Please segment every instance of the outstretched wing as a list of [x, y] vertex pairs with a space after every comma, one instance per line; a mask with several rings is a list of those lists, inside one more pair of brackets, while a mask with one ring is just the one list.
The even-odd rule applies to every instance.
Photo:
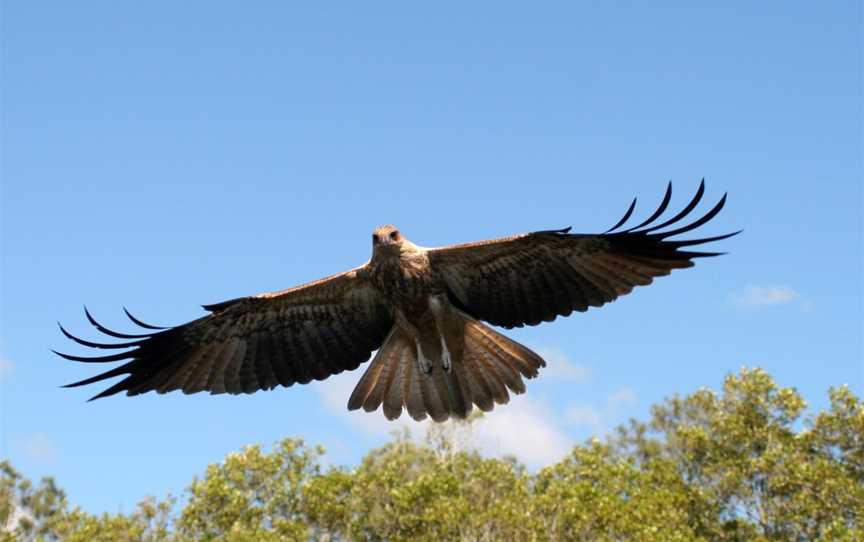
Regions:
[[431, 249], [429, 255], [431, 266], [442, 275], [448, 287], [451, 302], [476, 318], [507, 328], [536, 324], [570, 314], [573, 310], [586, 311], [589, 306], [598, 307], [630, 292], [635, 286], [650, 284], [654, 277], [670, 274], [671, 270], [693, 266], [693, 258], [716, 256], [722, 253], [688, 251], [681, 248], [725, 239], [738, 233], [698, 239], [673, 241], [668, 238], [696, 229], [713, 218], [724, 207], [726, 195], [706, 214], [688, 225], [674, 229], [665, 229], [690, 215], [704, 194], [704, 179], [694, 198], [684, 209], [669, 220], [655, 224], [666, 209], [671, 198], [671, 182], [660, 206], [647, 220], [626, 230], [617, 231], [630, 217], [635, 207], [635, 199], [624, 216], [613, 228], [602, 234], [569, 234], [570, 228], [529, 233], [500, 239]]
[[100, 349], [130, 349], [120, 353], [97, 357], [86, 357], [57, 353], [67, 359], [84, 362], [126, 362], [110, 370], [67, 386], [71, 387], [89, 384], [123, 374], [127, 376], [92, 399], [123, 392], [134, 395], [154, 390], [160, 393], [177, 390], [187, 393], [206, 391], [213, 393], [244, 393], [324, 379], [333, 374], [354, 369], [369, 358], [371, 352], [379, 347], [394, 322], [391, 312], [379, 293], [365, 278], [364, 267], [360, 268], [284, 291], [242, 298], [203, 307], [213, 313], [178, 327], [162, 328], [145, 324], [127, 312], [129, 319], [149, 332], [132, 335], [112, 331], [101, 325], [87, 312], [87, 319], [101, 332], [112, 337], [132, 340], [113, 344], [96, 343], [75, 337], [60, 326], [64, 335], [83, 346]]

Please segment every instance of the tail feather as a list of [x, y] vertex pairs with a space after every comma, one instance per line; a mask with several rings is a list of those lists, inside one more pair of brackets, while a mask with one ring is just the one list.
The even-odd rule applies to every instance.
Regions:
[[509, 363], [506, 356], [502, 355], [495, 357], [487, 351], [484, 357], [487, 365], [499, 378], [504, 385], [516, 394], [524, 393], [525, 387], [519, 372]]
[[448, 419], [453, 409], [451, 405], [448, 388], [441, 369], [436, 367], [428, 376], [424, 374], [425, 392], [424, 397], [427, 401], [426, 405], [430, 416], [435, 422], [442, 422]]
[[452, 357], [450, 370], [444, 370], [440, 359], [441, 353], [424, 351], [424, 355], [432, 357], [433, 371], [426, 375], [418, 366], [415, 340], [408, 332], [395, 326], [355, 388], [348, 403], [349, 410], [362, 409], [372, 412], [382, 405], [385, 416], [391, 420], [399, 417], [404, 407], [412, 418], [419, 421], [429, 416], [438, 423], [452, 417], [465, 418], [476, 404], [482, 411], [491, 411], [495, 404], [506, 404], [509, 400], [509, 391], [519, 395], [525, 391], [524, 378], [533, 378], [546, 363], [536, 353], [461, 312], [455, 312], [454, 317], [460, 319], [461, 343], [458, 348], [449, 348]]
[[[388, 352], [398, 345], [398, 341], [394, 341], [396, 328], [393, 328], [384, 343], [355, 387], [349, 399], [348, 406], [348, 410], [355, 410], [364, 407], [364, 410], [371, 411], [376, 409], [381, 400], [370, 409], [365, 407], [367, 400], [372, 392], [378, 384], [382, 371], [387, 364]], [[369, 402], [370, 406], [375, 402]]]
[[500, 360], [507, 362], [514, 370], [529, 378], [537, 377], [539, 368], [545, 366], [545, 362], [537, 354], [518, 343], [474, 320], [468, 325], [476, 329], [477, 334], [485, 347], [492, 350]]
[[409, 415], [415, 420], [420, 421], [428, 417], [422, 392], [423, 387], [422, 380], [426, 377], [419, 369], [416, 362], [412, 361], [407, 362], [402, 375], [402, 386], [404, 403]]
[[463, 382], [466, 393], [466, 400], [477, 405], [483, 412], [488, 412], [493, 409], [494, 403], [491, 391], [489, 386], [481, 374], [475, 374], [478, 368], [468, 361], [454, 365], [454, 369], [458, 374], [458, 378]]
[[362, 405], [365, 411], [370, 412], [377, 410], [383, 402], [384, 396], [392, 380], [393, 374], [399, 365], [390, 362], [386, 360], [382, 360], [381, 367], [376, 380], [370, 390]]
[[406, 379], [406, 373], [409, 365], [406, 360], [406, 355], [407, 349], [403, 347], [395, 356], [399, 358], [392, 370], [392, 379], [389, 384], [389, 388], [385, 390], [385, 394], [383, 404], [383, 410], [386, 418], [391, 420], [398, 418], [401, 414], [403, 403], [403, 383]]
[[488, 358], [484, 351], [480, 351], [474, 356], [466, 356], [467, 363], [473, 364], [476, 374], [487, 384], [491, 399], [498, 404], [507, 404], [509, 401], [509, 395], [503, 378], [496, 366], [494, 360]]
[[466, 397], [465, 386], [461, 381], [457, 372], [452, 368], [446, 371], [436, 371], [434, 376], [441, 379], [444, 383], [449, 403], [449, 413], [460, 419], [466, 418], [472, 409], [472, 404], [470, 398]]

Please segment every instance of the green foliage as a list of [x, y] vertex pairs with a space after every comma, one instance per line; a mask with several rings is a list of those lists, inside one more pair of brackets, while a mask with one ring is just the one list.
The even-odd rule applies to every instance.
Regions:
[[71, 542], [157, 542], [170, 539], [169, 525], [171, 520], [170, 516], [174, 502], [171, 498], [161, 501], [151, 498], [145, 498], [131, 514], [106, 514], [95, 516], [76, 508], [66, 513], [62, 521], [58, 523], [57, 534], [59, 540]]
[[319, 538], [333, 536], [348, 540], [438, 540], [469, 539], [474, 540], [527, 539], [531, 533], [527, 524], [529, 511], [525, 504], [530, 498], [530, 479], [510, 461], [495, 459], [484, 459], [474, 452], [452, 450], [449, 445], [452, 441], [445, 438], [441, 447], [420, 446], [403, 436], [379, 449], [372, 451], [356, 470], [334, 469], [312, 481], [305, 490], [307, 516], [312, 524], [317, 526]]
[[0, 463], [0, 542], [25, 541], [112, 542], [154, 542], [169, 539], [169, 524], [173, 500], [158, 501], [151, 498], [145, 498], [131, 514], [104, 514], [100, 516], [91, 515], [77, 507], [69, 509], [64, 491], [59, 489], [52, 478], [43, 478], [38, 486], [34, 486], [17, 472], [6, 460]]
[[806, 404], [794, 389], [780, 387], [762, 370], [745, 370], [726, 379], [720, 394], [704, 389], [684, 397], [674, 397], [655, 407], [648, 422], [631, 421], [606, 439], [576, 446], [565, 459], [532, 475], [514, 459], [485, 459], [464, 444], [473, 421], [433, 425], [422, 444], [401, 433], [383, 447], [370, 451], [357, 468], [320, 468], [322, 449], [307, 447], [301, 440], [285, 439], [267, 453], [258, 446], [248, 447], [207, 468], [203, 476], [192, 481], [185, 506], [177, 512], [174, 499], [144, 499], [133, 513], [92, 515], [69, 505], [63, 491], [48, 477], [35, 486], [5, 462], [0, 463], [0, 540], [141, 541], [398, 540], [554, 540], [727, 541], [864, 540], [864, 404], [846, 387], [831, 389], [831, 408], [803, 421]]
[[647, 424], [632, 421], [629, 428], [620, 428], [612, 443], [619, 456], [637, 458], [645, 464], [660, 459], [671, 461], [687, 484], [700, 490], [716, 510], [716, 519], [704, 517], [705, 535], [714, 540], [817, 540], [860, 539], [864, 534], [864, 451], [864, 407], [847, 387], [830, 390], [831, 410], [816, 415], [801, 432], [794, 430], [806, 406], [804, 400], [792, 388], [780, 388], [763, 370], [746, 370], [726, 378], [720, 398], [708, 390], [701, 390], [685, 398], [675, 397], [654, 408], [652, 418]]
[[183, 510], [178, 523], [178, 532], [196, 540], [220, 540], [231, 541], [308, 540], [307, 526], [300, 512], [303, 484], [319, 473], [318, 459], [323, 452], [320, 448], [308, 449], [300, 439], [284, 439], [268, 454], [263, 453], [260, 446], [248, 446], [238, 453], [229, 454], [223, 463], [209, 466], [202, 480], [195, 479], [189, 489], [191, 499]]
[[543, 470], [537, 475], [532, 502], [535, 518], [539, 518], [535, 531], [542, 540], [640, 540], [685, 541], [704, 540], [699, 512], [708, 506], [699, 491], [687, 485], [677, 472], [673, 463], [662, 459], [649, 461], [640, 466], [628, 458], [615, 457], [607, 446], [596, 443], [589, 446], [575, 448], [568, 458], [558, 464]]
[[67, 507], [65, 492], [58, 488], [53, 478], [47, 477], [42, 479], [36, 487], [12, 467], [8, 461], [1, 461], [0, 466], [0, 528], [0, 541], [15, 540], [8, 526], [15, 526], [15, 535], [25, 539], [55, 539], [57, 530], [63, 520], [64, 512]]

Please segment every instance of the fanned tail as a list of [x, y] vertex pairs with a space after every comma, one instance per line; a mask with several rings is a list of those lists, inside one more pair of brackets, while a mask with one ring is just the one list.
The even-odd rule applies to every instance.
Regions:
[[508, 390], [517, 395], [526, 392], [523, 377], [529, 379], [538, 376], [540, 368], [545, 366], [545, 361], [537, 354], [526, 347], [501, 334], [479, 321], [466, 317], [465, 334], [465, 347], [462, 365], [463, 380], [467, 385], [471, 399], [481, 410], [492, 411], [493, 403], [506, 404], [509, 400]]
[[546, 363], [539, 355], [460, 311], [453, 311], [452, 316], [456, 325], [448, 327], [447, 345], [451, 357], [449, 370], [445, 370], [441, 350], [433, 347], [435, 341], [424, 341], [423, 354], [431, 359], [433, 369], [428, 374], [422, 370], [417, 358], [417, 343], [412, 335], [398, 326], [394, 327], [356, 386], [348, 402], [349, 410], [363, 409], [371, 413], [382, 405], [385, 416], [392, 421], [400, 416], [404, 407], [412, 418], [419, 421], [429, 416], [438, 423], [452, 417], [465, 418], [476, 404], [483, 411], [491, 411], [495, 405], [509, 402], [509, 391], [519, 395], [525, 391], [523, 378], [534, 378]]

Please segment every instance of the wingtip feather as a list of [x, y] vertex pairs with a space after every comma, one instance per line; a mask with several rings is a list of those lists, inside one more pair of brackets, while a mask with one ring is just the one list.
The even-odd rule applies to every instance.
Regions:
[[657, 209], [645, 220], [639, 224], [620, 233], [629, 233], [648, 225], [661, 216], [668, 206], [671, 200], [672, 192], [672, 184], [670, 180], [667, 186], [667, 189], [661, 202]]
[[629, 219], [633, 212], [635, 208], [637, 202], [637, 198], [635, 196], [628, 209], [625, 213], [623, 217], [613, 226], [604, 232], [604, 234], [610, 233], [622, 226]]
[[123, 310], [126, 315], [132, 322], [141, 327], [146, 329], [159, 330], [169, 329], [169, 327], [163, 326], [157, 326], [145, 323], [131, 314], [124, 305]]
[[85, 314], [88, 320], [96, 329], [105, 334], [116, 338], [127, 339], [134, 339], [151, 337], [155, 333], [141, 334], [129, 334], [116, 332], [109, 329], [102, 325], [94, 318], [85, 305], [84, 308]]

